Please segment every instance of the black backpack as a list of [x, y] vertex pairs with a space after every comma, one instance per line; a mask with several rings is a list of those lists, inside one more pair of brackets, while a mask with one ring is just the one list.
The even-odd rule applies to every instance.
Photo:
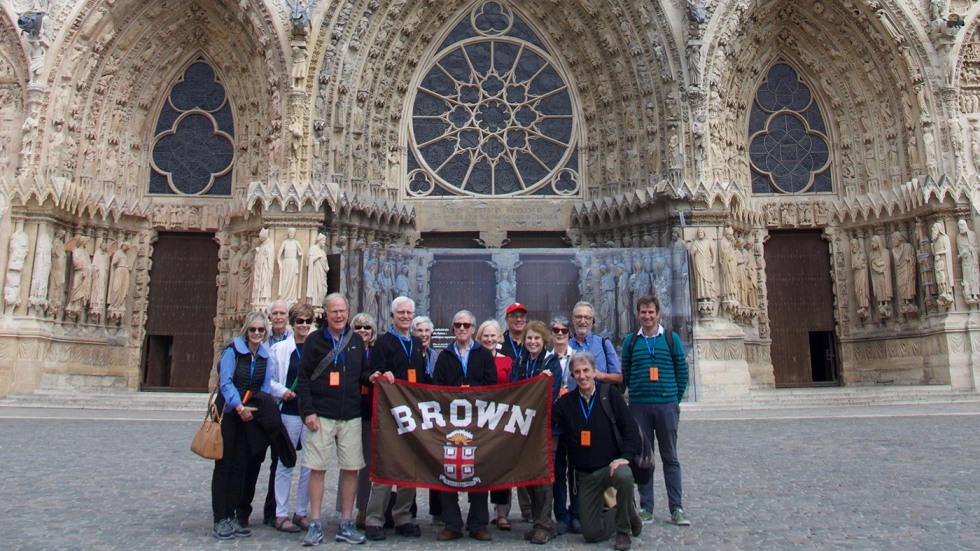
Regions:
[[[640, 485], [649, 483], [652, 479], [655, 471], [655, 458], [651, 443], [646, 437], [643, 430], [634, 419], [640, 436], [640, 452], [629, 464], [635, 483]], [[610, 385], [603, 384], [598, 386], [600, 404], [612, 424], [614, 434], [618, 448], [622, 453], [623, 445], [622, 436], [618, 427], [615, 416], [609, 403]]]

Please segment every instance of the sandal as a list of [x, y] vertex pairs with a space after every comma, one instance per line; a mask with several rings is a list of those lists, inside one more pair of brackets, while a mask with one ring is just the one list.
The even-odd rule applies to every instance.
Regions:
[[509, 520], [504, 516], [499, 516], [496, 520], [496, 525], [499, 530], [507, 531], [511, 530], [512, 526]]
[[288, 517], [277, 517], [275, 521], [274, 527], [278, 530], [282, 532], [291, 533], [296, 533], [301, 531], [302, 529], [291, 521]]
[[294, 514], [292, 519], [292, 523], [300, 529], [303, 530], [308, 530], [310, 526], [310, 522], [307, 517]]

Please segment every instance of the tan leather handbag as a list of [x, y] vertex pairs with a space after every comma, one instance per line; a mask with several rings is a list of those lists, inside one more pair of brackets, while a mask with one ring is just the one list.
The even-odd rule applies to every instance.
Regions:
[[224, 414], [219, 412], [215, 402], [217, 387], [210, 395], [207, 412], [201, 426], [194, 435], [190, 447], [191, 451], [207, 459], [219, 460], [223, 458], [223, 438], [221, 432], [221, 422]]

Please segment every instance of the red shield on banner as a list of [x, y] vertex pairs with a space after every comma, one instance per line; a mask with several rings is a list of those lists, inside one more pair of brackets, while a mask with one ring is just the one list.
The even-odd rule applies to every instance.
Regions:
[[443, 469], [444, 475], [440, 478], [448, 485], [456, 487], [466, 487], [480, 483], [479, 477], [474, 477], [476, 470], [476, 446], [472, 444], [472, 434], [462, 430], [456, 430], [447, 435], [447, 445], [443, 446]]

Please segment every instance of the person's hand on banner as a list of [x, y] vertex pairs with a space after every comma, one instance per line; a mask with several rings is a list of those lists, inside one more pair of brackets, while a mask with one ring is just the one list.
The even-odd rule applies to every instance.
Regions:
[[622, 466], [629, 466], [629, 461], [625, 459], [620, 458], [618, 459], [614, 459], [610, 464], [610, 476], [613, 477], [615, 470]]
[[383, 378], [385, 380], [389, 383], [393, 383], [395, 381], [395, 377], [392, 372], [388, 371], [383, 374], [377, 371], [371, 375], [369, 379], [371, 383], [376, 383], [378, 380]]
[[552, 377], [552, 373], [551, 370], [547, 369], [545, 369], [541, 371], [540, 374], [545, 375], [549, 377]]
[[316, 414], [312, 414], [304, 418], [304, 422], [307, 428], [312, 431], [318, 431], [319, 427], [317, 416]]

